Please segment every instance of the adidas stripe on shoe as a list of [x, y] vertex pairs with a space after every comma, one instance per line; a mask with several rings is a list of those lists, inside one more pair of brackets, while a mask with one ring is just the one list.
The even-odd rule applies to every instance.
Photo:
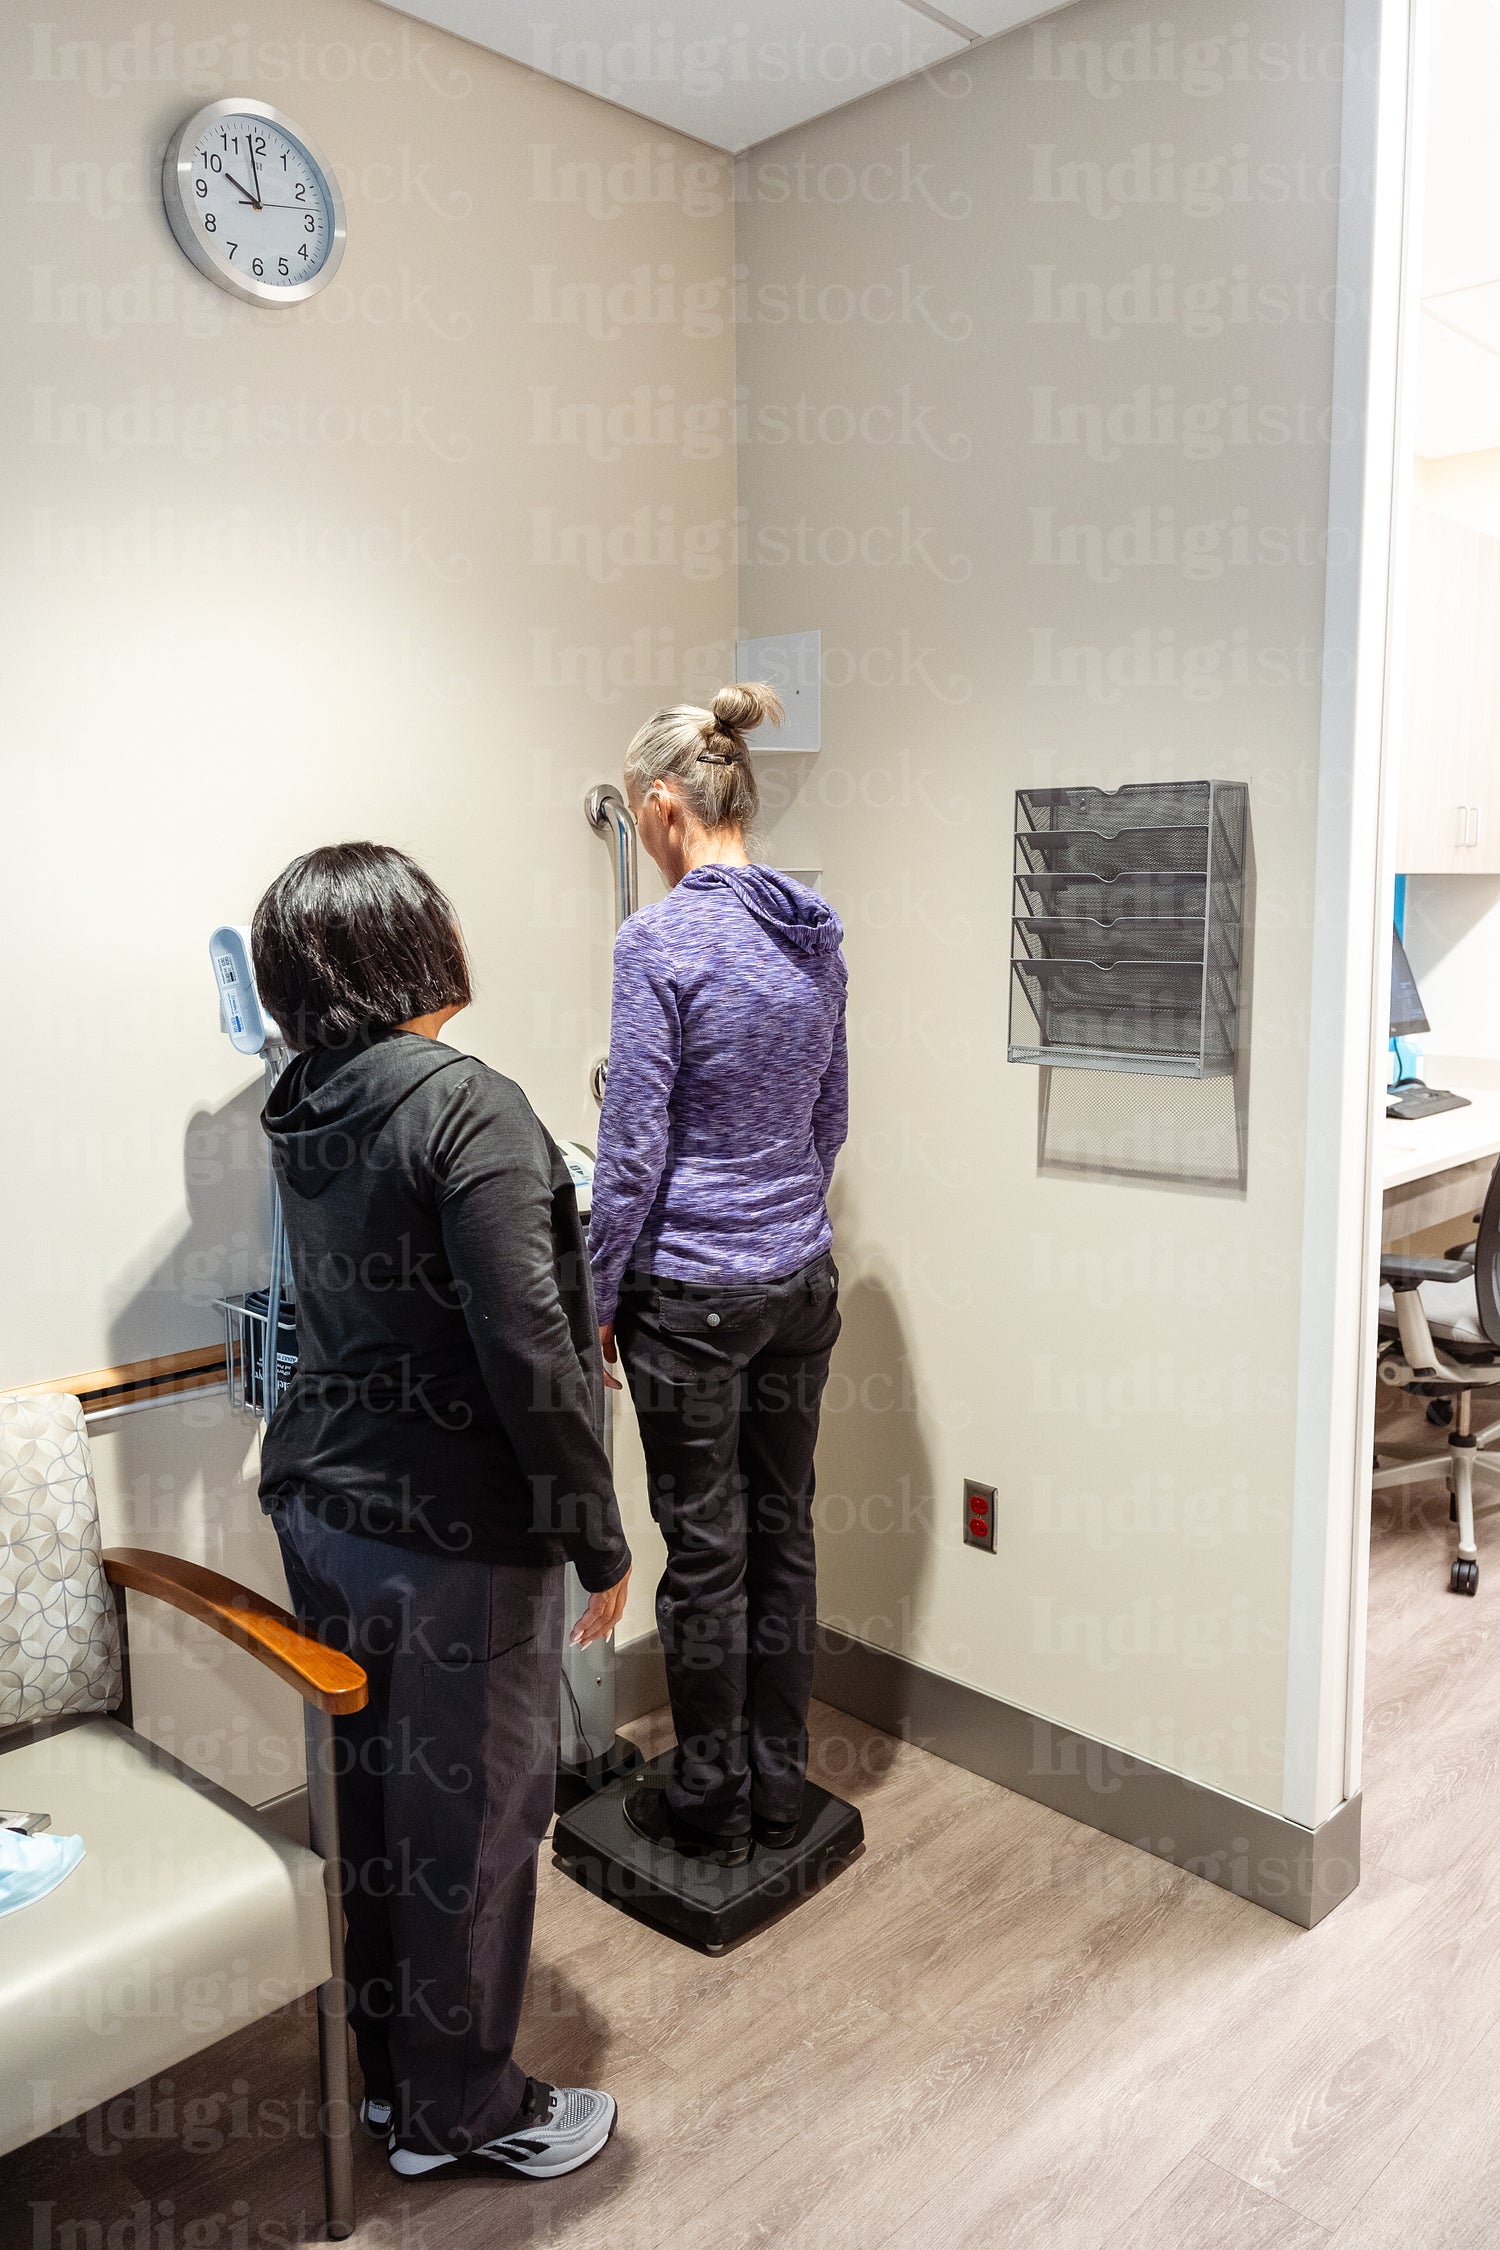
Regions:
[[400, 2147], [393, 2134], [388, 2158], [393, 2170], [403, 2177], [431, 2179], [489, 2177], [552, 2179], [574, 2171], [601, 2153], [617, 2124], [617, 2105], [611, 2095], [591, 2088], [560, 2088], [529, 2078], [521, 2117], [507, 2133], [461, 2156], [431, 2153]]

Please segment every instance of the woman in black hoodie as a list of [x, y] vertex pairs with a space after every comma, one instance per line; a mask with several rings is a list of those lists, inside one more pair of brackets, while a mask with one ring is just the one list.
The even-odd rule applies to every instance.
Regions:
[[615, 2126], [610, 2095], [528, 2079], [512, 2055], [530, 1948], [538, 1849], [552, 1812], [565, 1561], [572, 1560], [591, 1599], [573, 1637], [586, 1643], [611, 1631], [622, 1612], [630, 1565], [602, 1440], [602, 1387], [587, 1256], [568, 1169], [517, 1085], [436, 1037], [471, 997], [465, 956], [450, 903], [418, 866], [393, 848], [355, 842], [305, 854], [273, 882], [254, 913], [253, 957], [261, 998], [296, 1054], [263, 1112], [284, 1209], [295, 1287], [298, 1367], [264, 1437], [260, 1494], [274, 1521], [298, 1615], [367, 1669], [370, 1705], [341, 1728], [340, 1808], [348, 1866], [346, 1963], [369, 2128], [389, 2136], [390, 2162], [400, 2174], [556, 2177], [597, 2155]]

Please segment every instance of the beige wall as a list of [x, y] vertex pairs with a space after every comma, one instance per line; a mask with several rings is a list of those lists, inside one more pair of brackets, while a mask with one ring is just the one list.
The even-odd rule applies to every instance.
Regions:
[[[369, 833], [415, 851], [453, 894], [473, 951], [479, 998], [453, 1035], [520, 1081], [555, 1132], [592, 1132], [587, 1068], [607, 1036], [609, 859], [581, 815], [585, 785], [613, 774], [644, 703], [722, 679], [734, 630], [730, 181], [723, 158], [363, 0], [256, 0], [252, 31], [200, 0], [151, 25], [119, 0], [52, 20], [9, 16], [4, 31], [5, 292], [13, 312], [3, 419], [6, 807], [0, 932], [14, 1031], [0, 1141], [4, 1274], [0, 1383], [18, 1383], [185, 1346], [214, 1333], [213, 1297], [247, 1282], [263, 1238], [256, 1078], [219, 1034], [205, 941], [218, 920], [246, 919], [265, 880], [299, 848]], [[348, 251], [334, 284], [306, 307], [278, 314], [241, 306], [194, 273], [169, 236], [156, 179], [165, 136], [200, 103], [234, 90], [271, 99], [318, 140], [340, 176], [348, 208]], [[216, 1434], [205, 1468], [168, 1409], [123, 1423], [107, 1448], [176, 1489], [184, 1516], [156, 1513], [162, 1542], [198, 1551], [197, 1488], [235, 1495], [242, 1431]], [[655, 412], [650, 444], [632, 430], [643, 398]]]
[[[847, 1326], [820, 1458], [823, 1613], [875, 1644], [1276, 1811], [1282, 1803], [1311, 946], [1339, 123], [1338, 8], [1277, 5], [1256, 13], [1254, 54], [1235, 61], [1220, 12], [1192, 0], [1143, 69], [1136, 8], [1082, 5], [752, 153], [741, 181], [739, 255], [749, 271], [738, 361], [752, 435], [740, 467], [751, 559], [741, 578], [745, 629], [823, 628], [825, 747], [795, 809], [849, 930], [853, 1135], [835, 1190]], [[1242, 1188], [1229, 1089], [1057, 1072], [1045, 1129], [1039, 1072], [1005, 1062], [1011, 799], [1019, 784], [1208, 777], [1249, 782], [1257, 892]], [[961, 1547], [964, 1476], [999, 1485], [998, 1554]]]
[[[424, 856], [460, 904], [480, 981], [464, 1040], [522, 1081], [555, 1131], [584, 1133], [607, 1000], [606, 857], [578, 809], [585, 784], [611, 773], [642, 706], [722, 678], [737, 617], [730, 526], [746, 511], [738, 623], [748, 632], [823, 628], [825, 752], [768, 771], [769, 843], [783, 864], [818, 865], [849, 926], [854, 1128], [834, 1194], [848, 1314], [821, 1458], [824, 1613], [884, 1647], [1268, 1807], [1281, 1805], [1306, 1092], [1338, 111], [1335, 7], [1262, 11], [1252, 54], [1195, 0], [1142, 72], [1132, 10], [1090, 1], [765, 148], [744, 169], [736, 241], [723, 164], [688, 143], [359, 0], [256, 6], [253, 42], [197, 3], [145, 47], [120, 4], [96, 41], [10, 27], [11, 300], [28, 311], [9, 365], [5, 589], [10, 640], [4, 954], [42, 1019], [17, 1051], [5, 1121], [6, 1382], [175, 1347], [211, 1333], [210, 1299], [245, 1282], [262, 1232], [255, 1086], [218, 1033], [203, 946], [293, 850], [335, 834], [383, 834]], [[1209, 775], [1249, 780], [1256, 865], [1253, 1037], [1238, 1092], [1059, 1074], [1044, 1127], [1038, 1073], [1005, 1064], [1010, 799], [1017, 783]], [[331, 153], [349, 200], [349, 252], [335, 287], [297, 314], [252, 314], [197, 279], [168, 237], [153, 178], [159, 144], [188, 109], [232, 87], [278, 101]], [[106, 1530], [154, 1539], [275, 1587], [276, 1561], [254, 1507], [252, 1433], [206, 1402], [99, 1426]], [[215, 1660], [161, 1730], [257, 1799], [283, 1788], [289, 1722]], [[626, 1432], [626, 1507], [642, 1566], [625, 1637], [646, 1629], [656, 1553]], [[998, 1555], [960, 1547], [962, 1477], [1001, 1487]], [[737, 481], [729, 431], [736, 378], [749, 392]]]

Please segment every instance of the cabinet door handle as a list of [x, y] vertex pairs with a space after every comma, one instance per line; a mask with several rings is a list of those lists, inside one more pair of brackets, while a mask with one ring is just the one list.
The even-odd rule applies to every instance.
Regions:
[[1481, 808], [1477, 805], [1470, 808], [1472, 815], [1472, 833], [1469, 838], [1470, 847], [1477, 847], [1480, 839]]
[[1458, 821], [1457, 848], [1466, 848], [1468, 837], [1468, 819], [1469, 807], [1460, 803], [1457, 807]]

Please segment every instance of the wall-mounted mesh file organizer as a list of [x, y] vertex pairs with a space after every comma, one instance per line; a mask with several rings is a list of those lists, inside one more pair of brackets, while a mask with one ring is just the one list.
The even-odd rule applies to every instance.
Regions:
[[1089, 788], [1034, 789], [1017, 792], [1009, 1060], [1065, 1067], [1196, 1077], [1232, 1074], [1236, 1056], [1243, 920], [1247, 801], [1246, 785], [1204, 781], [1126, 786], [1112, 792]]

